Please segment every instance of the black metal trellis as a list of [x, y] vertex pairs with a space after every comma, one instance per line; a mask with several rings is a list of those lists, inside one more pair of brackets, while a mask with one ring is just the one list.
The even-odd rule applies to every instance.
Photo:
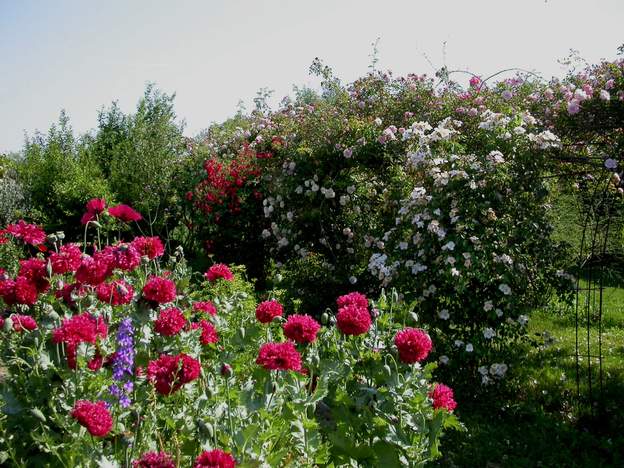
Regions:
[[[604, 389], [603, 356], [603, 313], [605, 282], [605, 261], [609, 253], [609, 242], [613, 220], [615, 213], [614, 206], [617, 196], [613, 191], [612, 176], [613, 172], [604, 169], [600, 171], [594, 171], [586, 177], [585, 198], [582, 203], [581, 213], [583, 220], [581, 241], [577, 263], [576, 280], [575, 319], [576, 338], [575, 345], [576, 393], [579, 404], [588, 403], [593, 411], [601, 412], [604, 407], [603, 403]], [[581, 385], [587, 383], [587, 394]], [[581, 284], [584, 279], [586, 284]]]

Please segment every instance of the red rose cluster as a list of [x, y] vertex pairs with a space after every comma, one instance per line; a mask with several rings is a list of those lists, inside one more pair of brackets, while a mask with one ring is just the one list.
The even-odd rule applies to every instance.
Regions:
[[96, 437], [104, 437], [109, 433], [113, 425], [112, 417], [107, 407], [105, 402], [101, 401], [94, 403], [87, 400], [77, 400], [70, 415], [86, 428], [90, 434]]
[[254, 161], [255, 152], [246, 148], [226, 164], [219, 161], [214, 157], [206, 160], [203, 165], [206, 172], [206, 178], [197, 185], [194, 191], [186, 195], [189, 200], [195, 199], [194, 205], [207, 214], [215, 214], [215, 218], [219, 219], [220, 215], [217, 211], [222, 207], [230, 213], [239, 213], [241, 202], [239, 191], [250, 181], [256, 180], [261, 173]]
[[372, 323], [371, 317], [368, 308], [368, 299], [361, 293], [354, 292], [349, 294], [341, 296], [336, 301], [339, 308], [338, 313], [336, 317], [338, 329], [344, 334], [357, 336], [368, 332]]
[[200, 362], [186, 354], [182, 353], [174, 356], [162, 354], [157, 360], [150, 361], [148, 365], [147, 374], [149, 381], [153, 383], [158, 393], [165, 395], [169, 395], [175, 392], [185, 384], [191, 382], [199, 377], [201, 369]]

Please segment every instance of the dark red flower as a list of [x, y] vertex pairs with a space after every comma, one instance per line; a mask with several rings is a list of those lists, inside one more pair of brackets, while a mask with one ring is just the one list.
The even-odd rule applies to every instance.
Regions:
[[90, 434], [96, 437], [104, 437], [109, 433], [113, 425], [112, 417], [104, 401], [99, 401], [95, 403], [87, 400], [77, 400], [70, 415], [86, 428]]
[[236, 466], [236, 462], [230, 453], [217, 449], [202, 452], [196, 459], [193, 468], [233, 468]]
[[164, 253], [164, 246], [162, 242], [159, 237], [136, 237], [132, 242], [132, 244], [141, 256], [146, 256], [150, 259], [154, 259], [163, 255]]
[[82, 260], [82, 253], [79, 247], [75, 244], [67, 244], [60, 247], [59, 252], [55, 252], [51, 253], [49, 259], [51, 263], [53, 273], [58, 274], [63, 274], [76, 271], [80, 265]]
[[123, 280], [119, 279], [120, 280], [115, 280], [109, 283], [101, 283], [96, 288], [96, 294], [98, 299], [103, 302], [108, 303], [114, 306], [119, 305], [127, 304], [131, 302], [134, 295], [134, 290], [132, 286]]
[[457, 403], [455, 402], [454, 397], [453, 390], [449, 387], [443, 384], [435, 384], [434, 389], [427, 394], [433, 401], [433, 405], [434, 409], [442, 408], [447, 410], [451, 412], [457, 407]]
[[86, 211], [83, 215], [81, 219], [81, 224], [86, 224], [90, 221], [96, 219], [96, 216], [103, 212], [106, 207], [106, 203], [105, 199], [94, 198], [87, 202], [86, 207]]
[[141, 259], [141, 255], [132, 244], [122, 243], [112, 246], [108, 246], [100, 252], [99, 252], [94, 256], [105, 258], [111, 269], [120, 269], [126, 271], [132, 271], [139, 266]]
[[217, 314], [217, 311], [215, 305], [210, 301], [200, 301], [202, 302], [197, 302], [193, 303], [193, 310], [196, 312], [204, 312], [208, 314], [213, 316]]
[[368, 309], [354, 304], [343, 306], [339, 311], [336, 317], [337, 321], [336, 325], [343, 334], [350, 335], [360, 335], [366, 333], [370, 328], [372, 321]]
[[142, 219], [142, 215], [129, 206], [124, 204], [120, 204], [116, 206], [109, 208], [108, 213], [112, 216], [124, 222], [129, 223], [133, 221], [138, 221]]
[[162, 354], [157, 360], [150, 361], [148, 365], [147, 374], [149, 381], [153, 383], [158, 393], [165, 395], [170, 395], [179, 389], [183, 384], [188, 383], [198, 378], [200, 374], [201, 368], [199, 361], [184, 353], [173, 356]]
[[399, 352], [399, 357], [401, 361], [409, 364], [418, 362], [424, 360], [429, 353], [432, 347], [432, 342], [430, 337], [424, 330], [409, 327], [397, 332], [394, 338], [394, 342]]
[[302, 365], [301, 356], [292, 342], [287, 342], [283, 343], [266, 343], [261, 346], [256, 363], [268, 370], [288, 370], [301, 371]]
[[355, 305], [361, 308], [368, 308], [368, 300], [365, 295], [358, 292], [354, 292], [338, 297], [336, 301], [339, 309], [348, 305]]
[[154, 322], [154, 331], [159, 334], [165, 336], [173, 336], [179, 333], [186, 324], [186, 319], [182, 311], [174, 306], [160, 311], [158, 317]]
[[177, 468], [172, 458], [168, 453], [164, 452], [147, 452], [142, 455], [140, 459], [133, 461], [132, 464], [133, 468]]
[[14, 285], [14, 292], [15, 302], [19, 304], [29, 305], [33, 305], [37, 300], [38, 294], [36, 285], [29, 279], [21, 276], [18, 276], [15, 281]]
[[256, 311], [256, 319], [262, 323], [269, 323], [276, 317], [283, 315], [283, 308], [281, 304], [276, 300], [271, 300], [262, 302], [257, 306]]
[[75, 316], [68, 319], [64, 319], [61, 326], [53, 330], [53, 334], [52, 338], [54, 343], [65, 343], [67, 351], [68, 366], [73, 369], [76, 369], [77, 346], [81, 343], [86, 343], [95, 344], [98, 338], [102, 338], [106, 337], [108, 330], [106, 323], [102, 318], [97, 318], [86, 312]]
[[46, 292], [49, 288], [49, 282], [47, 276], [47, 262], [38, 258], [30, 258], [25, 260], [20, 260], [20, 265], [19, 276], [26, 278], [33, 284], [39, 293]]
[[320, 328], [320, 324], [309, 315], [299, 315], [295, 314], [289, 316], [285, 324], [283, 325], [284, 335], [288, 338], [298, 343], [310, 343], [316, 341], [316, 336]]
[[86, 295], [87, 291], [86, 287], [79, 283], [75, 283], [71, 284], [67, 284], [63, 285], [61, 289], [56, 291], [55, 294], [56, 297], [62, 299], [68, 306], [73, 307], [75, 306], [75, 302], [74, 297], [83, 297]]
[[86, 205], [86, 210], [94, 214], [99, 214], [103, 212], [106, 208], [106, 200], [103, 198], [96, 198], [89, 200]]
[[149, 301], [160, 303], [165, 303], [172, 302], [176, 297], [176, 290], [175, 283], [168, 279], [162, 277], [152, 276], [147, 281], [143, 289], [143, 297]]
[[93, 257], [89, 256], [85, 256], [83, 257], [80, 265], [76, 271], [75, 276], [77, 282], [95, 286], [105, 281], [107, 277], [111, 275], [114, 268], [114, 266], [111, 262], [110, 258], [98, 251]]
[[211, 266], [205, 274], [204, 276], [208, 281], [213, 282], [219, 279], [223, 279], [228, 281], [232, 281], [234, 277], [231, 271], [227, 265], [220, 263]]
[[15, 314], [11, 316], [11, 318], [13, 323], [13, 327], [14, 331], [18, 332], [27, 331], [32, 331], [37, 329], [37, 324], [34, 318], [30, 316], [26, 315]]
[[213, 324], [202, 318], [198, 323], [192, 323], [192, 329], [197, 329], [201, 328], [202, 332], [200, 337], [200, 341], [202, 345], [207, 345], [211, 343], [216, 343], [219, 339], [218, 334]]
[[23, 220], [19, 220], [17, 223], [8, 225], [6, 228], [6, 232], [24, 241], [24, 242], [35, 246], [44, 243], [46, 239], [46, 234], [39, 226], [27, 223]]

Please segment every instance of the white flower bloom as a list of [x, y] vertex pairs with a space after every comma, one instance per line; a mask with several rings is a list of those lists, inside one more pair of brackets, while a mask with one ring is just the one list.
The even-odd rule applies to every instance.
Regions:
[[601, 100], [606, 101], [610, 101], [610, 95], [608, 91], [603, 89], [603, 90], [600, 91], [599, 96]]
[[382, 119], [378, 117], [374, 120], [374, 122], [377, 126], [381, 126], [382, 122]]
[[502, 317], [503, 313], [503, 311], [499, 308], [498, 307], [495, 311], [496, 314], [498, 318]]
[[327, 199], [331, 199], [335, 198], [335, 192], [333, 189], [329, 188], [328, 190], [327, 188], [324, 194]]
[[498, 378], [502, 378], [505, 374], [508, 369], [507, 365], [503, 363], [495, 363], [490, 366], [489, 373], [493, 376]]
[[472, 344], [470, 343], [468, 343], [465, 348], [466, 352], [473, 352], [474, 349]]
[[350, 198], [348, 195], [342, 195], [341, 197], [340, 195], [339, 201], [340, 205], [345, 206], [348, 202]]
[[454, 277], [460, 276], [461, 274], [459, 270], [455, 268], [451, 268], [451, 276]]
[[399, 249], [402, 250], [406, 250], [408, 247], [408, 243], [404, 241], [403, 241], [399, 243]]
[[488, 327], [483, 330], [483, 335], [485, 339], [490, 339], [497, 335], [496, 334], [496, 333], [492, 328]]
[[354, 276], [350, 276], [349, 278], [349, 282], [352, 284], [356, 284], [357, 282], [357, 278]]
[[483, 307], [484, 311], [488, 312], [494, 308], [493, 304], [491, 300], [489, 300], [485, 302]]
[[518, 322], [521, 326], [525, 326], [528, 322], [528, 316], [524, 315], [520, 315], [517, 320]]
[[442, 246], [442, 250], [448, 250], [453, 251], [455, 248], [455, 244], [453, 241], [449, 241], [444, 245]]
[[460, 340], [455, 340], [454, 343], [455, 346], [458, 347], [458, 348], [463, 346], [464, 344], [464, 342]]
[[449, 311], [447, 309], [443, 309], [438, 312], [438, 314], [439, 318], [443, 320], [448, 320], [450, 317]]
[[439, 362], [444, 365], [448, 364], [449, 360], [448, 356], [444, 355], [443, 355], [439, 357]]
[[352, 194], [354, 193], [356, 188], [354, 188], [356, 187], [352, 185], [348, 187], [347, 188], [347, 192], [348, 194]]
[[499, 290], [505, 295], [510, 295], [511, 293], [511, 289], [508, 285], [503, 283], [499, 285]]
[[269, 238], [271, 235], [270, 231], [266, 229], [265, 228], [262, 232], [262, 237], [265, 239]]
[[343, 154], [346, 159], [347, 157], [347, 159], [352, 157], [353, 152], [351, 148], [348, 148], [343, 151]]
[[488, 375], [489, 371], [487, 366], [481, 366], [478, 368], [478, 372], [482, 375]]
[[612, 170], [616, 168], [618, 163], [617, 162], [615, 159], [609, 158], [605, 160], [604, 165], [606, 168]]

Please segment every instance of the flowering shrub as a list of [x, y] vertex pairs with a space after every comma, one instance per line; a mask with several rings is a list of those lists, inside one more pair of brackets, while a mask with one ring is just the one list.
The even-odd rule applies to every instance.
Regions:
[[[283, 319], [283, 306], [275, 299], [256, 306], [251, 287], [240, 268], [223, 265], [211, 270], [214, 278], [192, 273], [178, 249], [163, 263], [157, 249], [142, 249], [144, 245], [159, 246], [160, 240], [140, 238], [96, 249], [91, 245], [64, 243], [44, 235], [42, 241], [48, 250], [5, 267], [0, 278], [2, 298], [0, 361], [4, 365], [1, 384], [3, 417], [0, 421], [0, 449], [9, 461], [20, 464], [80, 466], [94, 461], [111, 466], [192, 466], [201, 467], [246, 465], [293, 466], [340, 464], [376, 465], [389, 458], [396, 464], [423, 463], [436, 457], [442, 428], [460, 427], [453, 414], [452, 395], [428, 384], [434, 364], [427, 364], [424, 353], [415, 364], [402, 359], [404, 341], [394, 345], [394, 337], [412, 333], [399, 322], [405, 304], [390, 302], [371, 304], [362, 293], [353, 293], [337, 298], [338, 319], [345, 310], [356, 315], [347, 326], [323, 326], [309, 315], [293, 315]], [[28, 238], [16, 236], [6, 242], [23, 244]], [[21, 231], [35, 232], [34, 226]]]

